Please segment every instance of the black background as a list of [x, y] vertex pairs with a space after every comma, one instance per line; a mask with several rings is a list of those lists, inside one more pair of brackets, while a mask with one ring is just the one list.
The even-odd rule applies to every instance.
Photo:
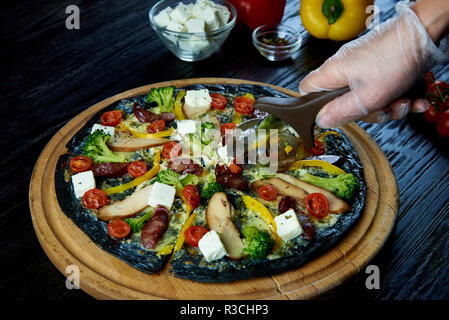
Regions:
[[[41, 150], [55, 133], [72, 118], [90, 106], [110, 96], [135, 87], [167, 80], [202, 77], [227, 77], [260, 81], [296, 90], [299, 82], [306, 74], [317, 67], [342, 44], [310, 38], [299, 22], [299, 1], [287, 1], [283, 22], [300, 30], [304, 38], [299, 55], [293, 59], [274, 64], [261, 57], [251, 43], [251, 32], [244, 27], [236, 27], [219, 52], [204, 61], [193, 63], [180, 61], [165, 48], [149, 25], [148, 10], [155, 1], [130, 0], [126, 1], [72, 1], [3, 1], [0, 15], [2, 48], [0, 52], [1, 72], [1, 91], [0, 113], [3, 121], [0, 127], [1, 146], [0, 241], [0, 293], [2, 297], [17, 299], [92, 299], [81, 290], [66, 290], [65, 278], [51, 263], [40, 246], [31, 223], [28, 201], [28, 191], [31, 173]], [[400, 192], [400, 209], [396, 226], [386, 244], [371, 263], [379, 266], [381, 274], [381, 290], [367, 290], [365, 286], [366, 275], [364, 270], [344, 284], [321, 298], [352, 299], [447, 299], [449, 295], [449, 140], [438, 137], [434, 125], [427, 124], [421, 115], [411, 115], [406, 119], [381, 125], [360, 123], [362, 127], [376, 140], [390, 161], [396, 175]], [[81, 29], [68, 31], [65, 26], [65, 7], [73, 4], [78, 5], [81, 13]], [[381, 20], [393, 16], [395, 0], [380, 0], [375, 2], [381, 9]], [[437, 79], [449, 81], [449, 63], [434, 68]]]

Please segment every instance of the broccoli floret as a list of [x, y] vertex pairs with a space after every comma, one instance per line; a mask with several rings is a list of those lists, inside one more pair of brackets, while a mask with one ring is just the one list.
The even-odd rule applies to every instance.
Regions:
[[202, 188], [201, 192], [200, 197], [205, 199], [209, 199], [213, 196], [212, 195], [218, 192], [222, 191], [222, 187], [218, 182], [214, 181], [210, 181]]
[[174, 98], [173, 96], [175, 88], [174, 86], [167, 86], [169, 87], [156, 88], [152, 88], [147, 96], [147, 101], [149, 104], [156, 103], [160, 110], [160, 112], [172, 112], [173, 110], [174, 102]]
[[129, 224], [131, 228], [133, 233], [139, 232], [143, 227], [144, 226], [146, 221], [152, 216], [153, 211], [151, 210], [147, 210], [141, 217], [127, 218], [123, 219]]
[[101, 130], [97, 130], [88, 136], [87, 140], [84, 145], [84, 155], [92, 159], [94, 163], [109, 162], [125, 162], [126, 160], [125, 155], [120, 155], [113, 152], [108, 148], [107, 143], [111, 137], [110, 135], [105, 133]]
[[183, 187], [184, 186], [191, 185], [195, 185], [195, 186], [199, 183], [199, 179], [197, 175], [193, 174], [188, 174], [188, 175], [181, 179], [180, 181]]
[[201, 142], [206, 145], [213, 141], [214, 137], [215, 127], [213, 123], [209, 122], [205, 122], [201, 124]]
[[245, 246], [244, 251], [252, 257], [252, 258], [259, 259], [265, 258], [271, 251], [274, 245], [274, 241], [271, 237], [268, 232], [259, 230], [257, 228], [245, 226], [243, 232], [245, 236]]
[[152, 183], [157, 182], [163, 183], [169, 185], [173, 185], [178, 191], [182, 191], [183, 187], [180, 180], [179, 179], [179, 174], [176, 172], [170, 169], [166, 169], [159, 172], [156, 177], [152, 182]]
[[307, 173], [301, 177], [301, 180], [312, 184], [320, 187], [335, 194], [336, 196], [345, 200], [349, 200], [352, 198], [354, 191], [358, 188], [360, 184], [356, 177], [352, 174], [341, 174], [335, 177], [331, 178], [326, 178], [320, 177]]

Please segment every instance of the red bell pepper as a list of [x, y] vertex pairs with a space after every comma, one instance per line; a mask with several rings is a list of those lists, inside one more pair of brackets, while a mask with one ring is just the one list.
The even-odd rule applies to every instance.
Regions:
[[229, 0], [236, 8], [237, 11], [238, 21], [243, 23], [253, 30], [262, 25], [269, 24], [277, 24], [281, 22], [286, 4], [286, 0]]

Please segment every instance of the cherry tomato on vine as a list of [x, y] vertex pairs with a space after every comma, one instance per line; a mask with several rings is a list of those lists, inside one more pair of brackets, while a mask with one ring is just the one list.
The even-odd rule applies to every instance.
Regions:
[[449, 137], [449, 110], [447, 110], [440, 115], [437, 122], [437, 130], [440, 136], [445, 137]]

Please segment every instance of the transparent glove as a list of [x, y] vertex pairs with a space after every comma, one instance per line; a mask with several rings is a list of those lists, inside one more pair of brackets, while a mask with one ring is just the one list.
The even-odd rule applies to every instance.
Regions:
[[435, 45], [414, 11], [404, 4], [397, 6], [398, 15], [375, 28], [365, 35], [342, 46], [338, 52], [330, 58], [319, 68], [308, 75], [300, 82], [299, 91], [303, 94], [340, 88], [349, 85], [352, 91], [325, 105], [317, 116], [316, 123], [323, 128], [339, 127], [351, 121], [358, 120], [369, 122], [383, 122], [389, 119], [399, 119], [406, 116], [408, 112], [424, 112], [428, 107], [428, 101], [420, 99], [413, 102], [400, 96], [411, 88], [415, 82], [423, 78], [426, 72], [434, 66], [444, 61], [447, 57], [443, 51]]

